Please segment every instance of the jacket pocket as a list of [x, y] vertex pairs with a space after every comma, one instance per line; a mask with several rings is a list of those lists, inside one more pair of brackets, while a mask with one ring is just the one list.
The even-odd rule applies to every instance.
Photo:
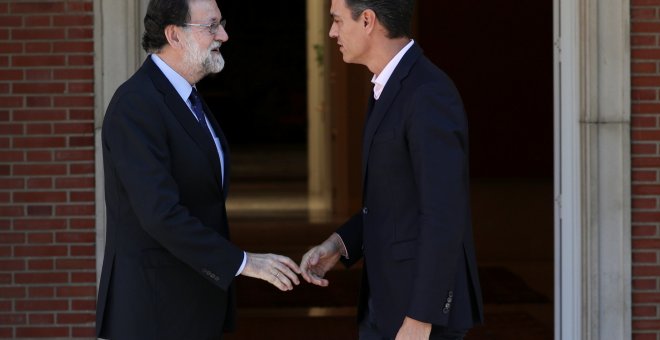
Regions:
[[391, 245], [391, 255], [393, 260], [399, 261], [413, 259], [417, 256], [417, 243], [416, 238], [412, 240], [401, 241]]

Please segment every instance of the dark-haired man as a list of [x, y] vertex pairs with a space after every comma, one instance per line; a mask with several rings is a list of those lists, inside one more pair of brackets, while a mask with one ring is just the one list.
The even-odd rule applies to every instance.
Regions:
[[365, 65], [373, 74], [373, 95], [370, 100], [363, 140], [363, 208], [325, 241], [305, 254], [301, 262], [302, 274], [306, 281], [322, 286], [329, 284], [323, 277], [339, 259], [349, 266], [364, 258], [364, 267], [358, 314], [360, 339], [461, 339], [474, 324], [482, 321], [482, 306], [471, 226], [469, 191], [467, 122], [460, 97], [451, 80], [424, 56], [419, 46], [411, 39], [410, 27], [414, 0], [332, 0], [330, 12], [333, 20], [329, 35], [336, 39], [345, 62]]
[[223, 330], [233, 328], [234, 306], [233, 279], [240, 274], [265, 280], [282, 290], [291, 290], [298, 282], [299, 267], [286, 256], [247, 253], [229, 242], [225, 200], [228, 190], [229, 150], [219, 125], [197, 93], [194, 85], [208, 74], [220, 72], [225, 64], [218, 48], [228, 39], [222, 15], [215, 0], [151, 0], [144, 21], [143, 47], [150, 54], [140, 69], [116, 91], [106, 112], [102, 133], [107, 213], [107, 238], [97, 306], [97, 335], [102, 338], [152, 340], [175, 339], [222, 339]]

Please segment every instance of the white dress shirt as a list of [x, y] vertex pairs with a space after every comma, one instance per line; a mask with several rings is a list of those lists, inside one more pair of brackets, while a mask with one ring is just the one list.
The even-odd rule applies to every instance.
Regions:
[[414, 42], [412, 39], [408, 44], [401, 49], [386, 66], [379, 75], [374, 75], [371, 82], [374, 84], [373, 93], [374, 91], [374, 99], [378, 100], [387, 82], [403, 57], [408, 50], [410, 49]]

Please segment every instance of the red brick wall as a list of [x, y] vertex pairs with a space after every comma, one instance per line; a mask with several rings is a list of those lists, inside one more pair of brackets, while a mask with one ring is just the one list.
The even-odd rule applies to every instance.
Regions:
[[0, 0], [0, 338], [45, 337], [94, 337], [95, 286], [95, 181], [94, 176], [93, 15], [92, 0], [7, 1]]
[[632, 24], [632, 137], [632, 186], [633, 268], [633, 340], [660, 340], [660, 92], [660, 0], [631, 0]]

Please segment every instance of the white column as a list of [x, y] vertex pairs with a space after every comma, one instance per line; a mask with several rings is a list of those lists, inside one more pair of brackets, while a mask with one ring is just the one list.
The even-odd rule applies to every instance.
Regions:
[[101, 128], [105, 111], [111, 98], [118, 86], [130, 77], [140, 65], [144, 56], [140, 46], [142, 27], [142, 19], [145, 13], [147, 0], [114, 0], [110, 1], [94, 0], [95, 80], [95, 154], [96, 168], [95, 172], [96, 184], [96, 235], [97, 283], [100, 276], [105, 246], [106, 224], [101, 137]]
[[568, 340], [579, 339], [631, 339], [631, 316], [630, 151], [630, 23], [629, 0], [555, 0], [556, 158], [556, 339]]

